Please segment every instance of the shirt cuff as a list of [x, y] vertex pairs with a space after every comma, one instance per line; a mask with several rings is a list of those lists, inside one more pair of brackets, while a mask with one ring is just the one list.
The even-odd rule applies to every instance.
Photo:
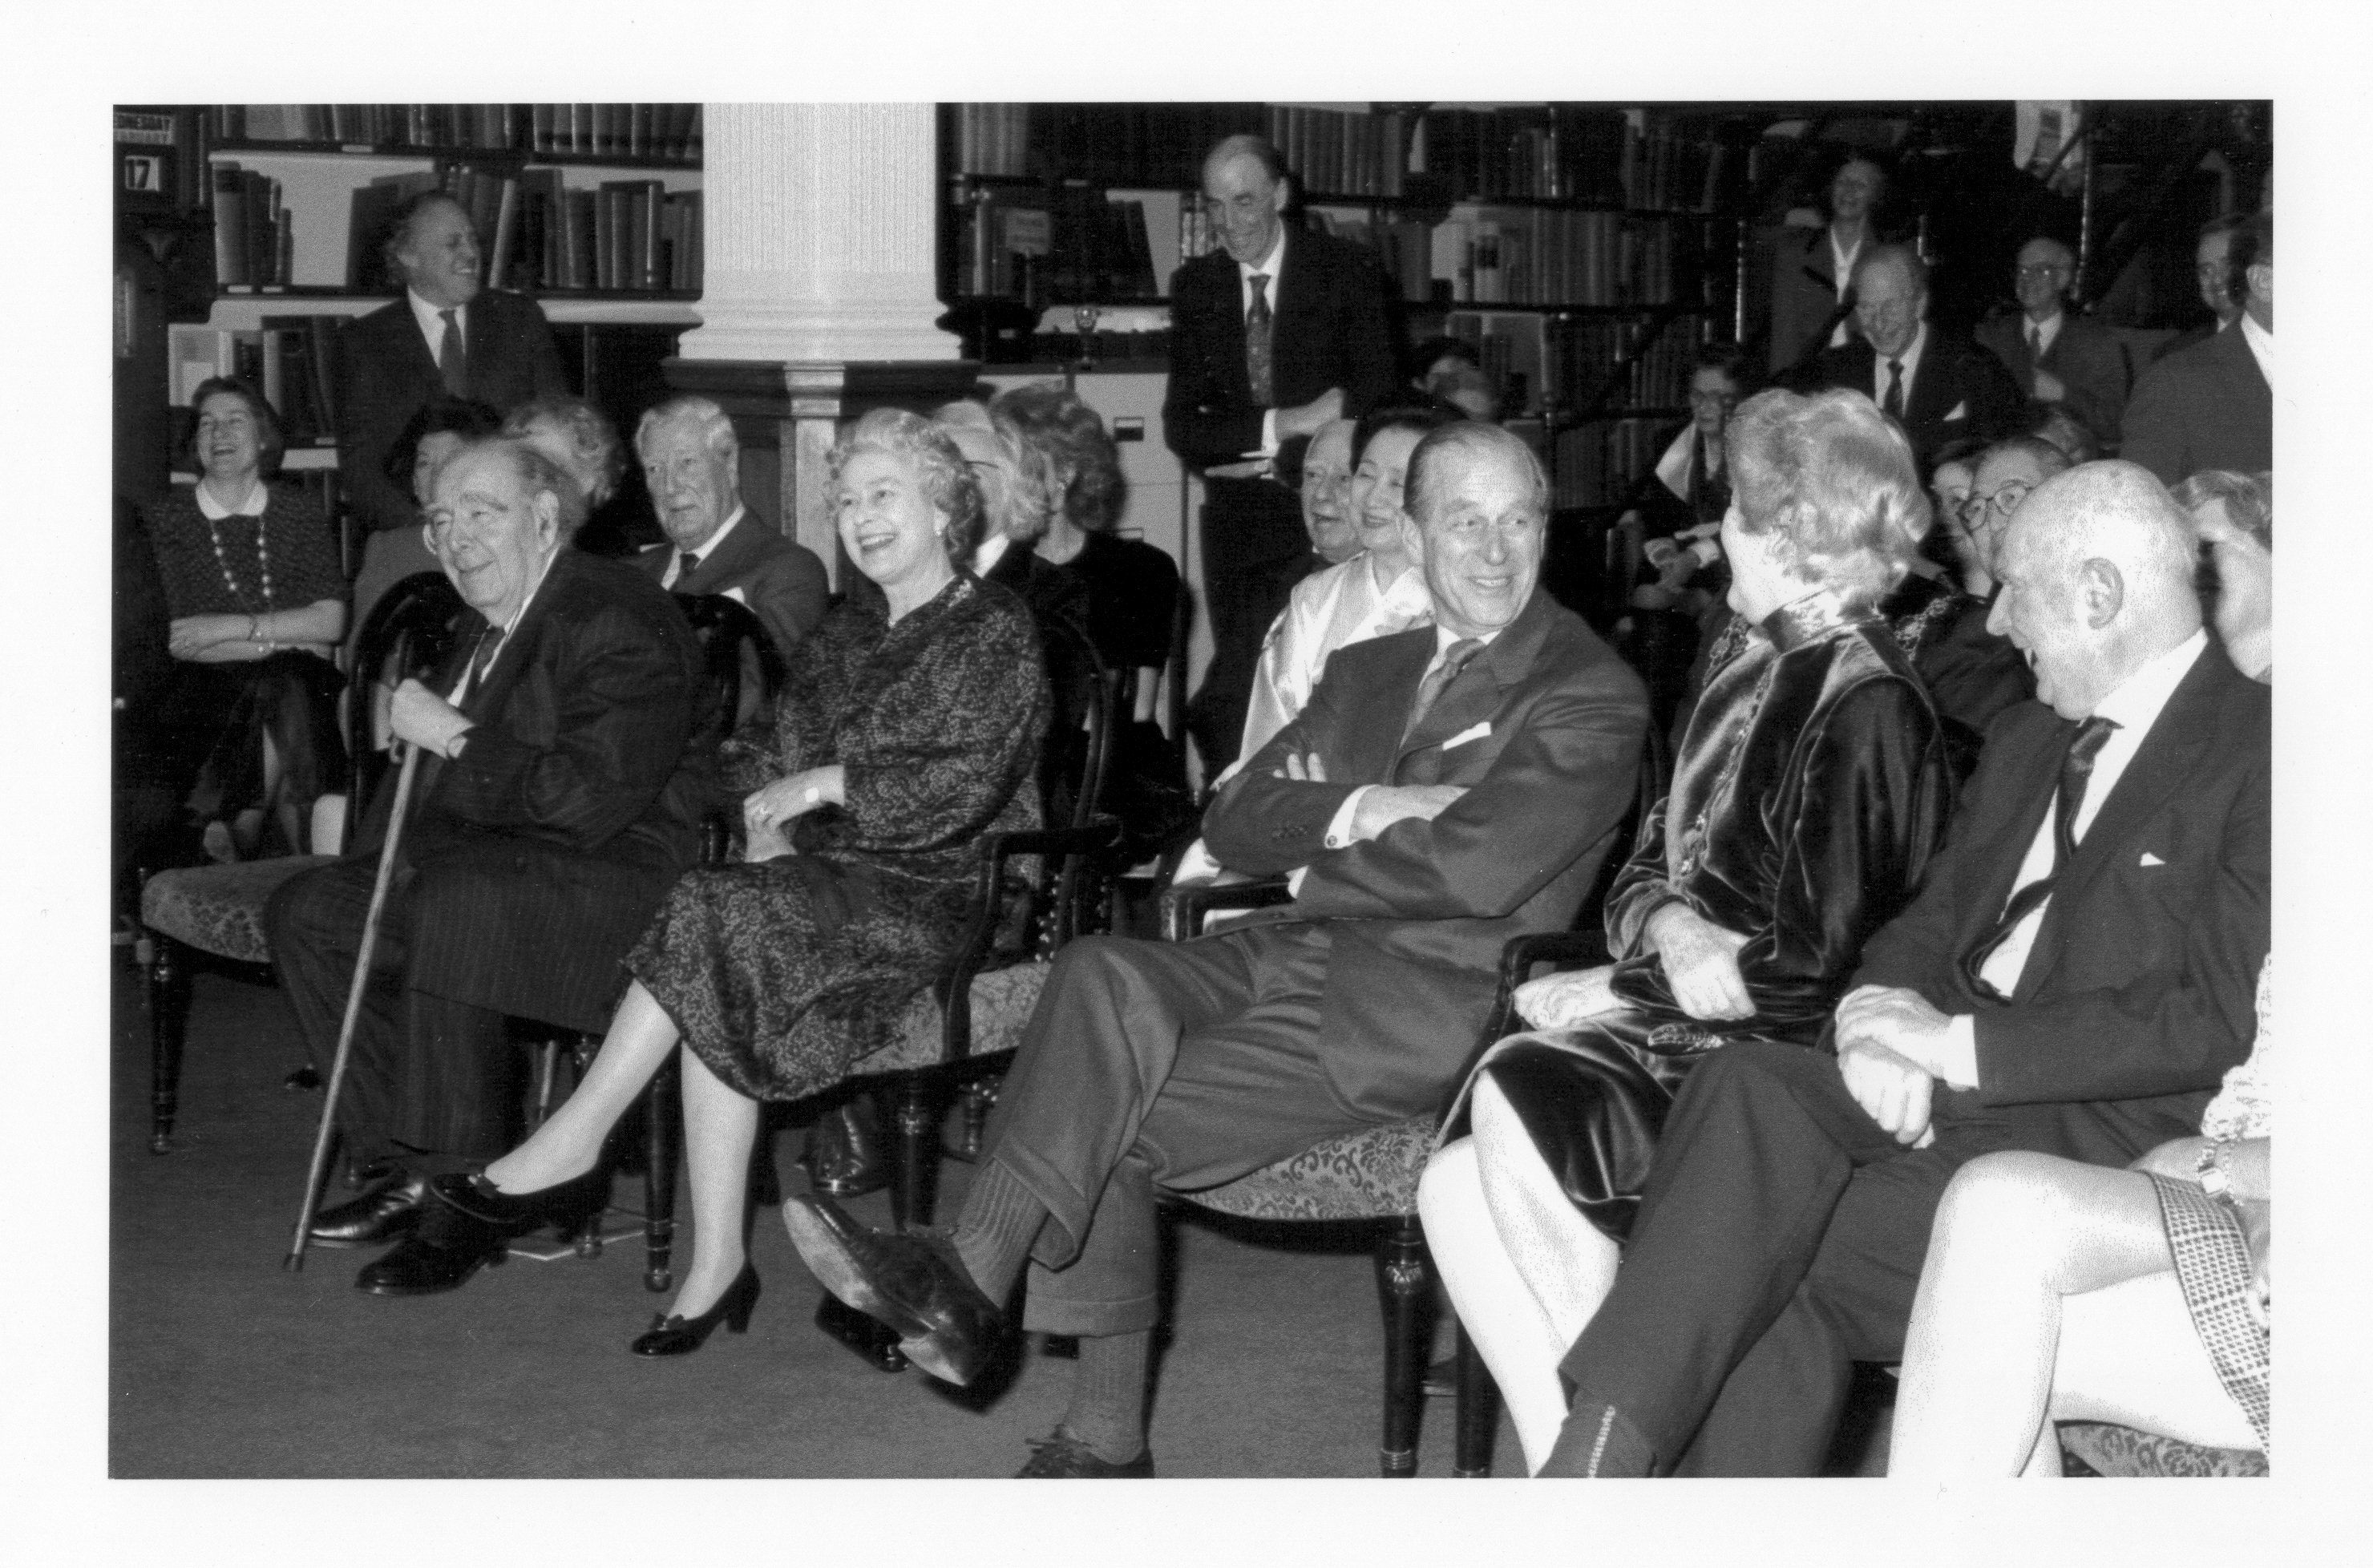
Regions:
[[1277, 410], [1271, 409], [1263, 412], [1261, 430], [1261, 448], [1257, 455], [1265, 457], [1274, 456], [1278, 451], [1280, 443], [1277, 429]]
[[1355, 841], [1351, 836], [1351, 824], [1364, 795], [1375, 786], [1362, 786], [1354, 790], [1344, 801], [1329, 822], [1324, 838], [1326, 848], [1335, 849], [1348, 847]]
[[1957, 1089], [1970, 1089], [1979, 1086], [1973, 1014], [1960, 1014], [1949, 1017], [1934, 1073], [1948, 1086]]
[[1288, 874], [1287, 883], [1290, 896], [1298, 898], [1300, 888], [1308, 873], [1308, 866], [1294, 869]]

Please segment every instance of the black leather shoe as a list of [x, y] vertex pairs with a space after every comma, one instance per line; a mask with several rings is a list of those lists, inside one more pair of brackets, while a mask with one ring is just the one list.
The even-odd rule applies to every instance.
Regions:
[[1149, 1446], [1133, 1459], [1116, 1464], [1102, 1459], [1085, 1444], [1059, 1425], [1048, 1438], [1027, 1440], [1034, 1455], [1017, 1474], [1017, 1479], [1152, 1479], [1155, 1472]]
[[358, 1198], [317, 1213], [307, 1235], [312, 1245], [330, 1247], [360, 1247], [382, 1246], [410, 1236], [417, 1227], [426, 1192], [426, 1182], [398, 1170]]
[[931, 1375], [960, 1386], [967, 1384], [993, 1359], [1008, 1333], [1002, 1312], [975, 1284], [944, 1235], [884, 1233], [861, 1225], [826, 1198], [791, 1196], [783, 1204], [787, 1229], [808, 1268], [836, 1298], [887, 1325], [901, 1336], [900, 1350]]
[[415, 1235], [359, 1271], [356, 1286], [366, 1293], [390, 1296], [415, 1296], [443, 1293], [459, 1288], [482, 1267], [502, 1264], [508, 1257], [501, 1238], [474, 1242], [467, 1236], [450, 1235], [437, 1239]]
[[814, 1190], [837, 1198], [854, 1198], [878, 1190], [887, 1186], [888, 1176], [878, 1129], [878, 1118], [871, 1094], [861, 1092], [819, 1119], [812, 1129], [799, 1164], [807, 1173]]
[[701, 1349], [720, 1322], [735, 1334], [745, 1333], [760, 1291], [760, 1281], [748, 1261], [720, 1298], [707, 1311], [689, 1318], [677, 1315], [656, 1315], [650, 1329], [632, 1342], [631, 1352], [638, 1356], [656, 1357], [685, 1355]]
[[506, 1193], [478, 1174], [437, 1176], [428, 1186], [429, 1193], [443, 1208], [508, 1235], [523, 1235], [548, 1221], [578, 1219], [606, 1198], [605, 1171], [598, 1165], [581, 1176], [525, 1193]]

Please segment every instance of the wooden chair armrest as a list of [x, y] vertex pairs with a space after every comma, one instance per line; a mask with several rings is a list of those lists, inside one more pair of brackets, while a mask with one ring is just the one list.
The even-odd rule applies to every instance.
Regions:
[[1515, 1020], [1513, 998], [1515, 990], [1532, 977], [1531, 970], [1537, 965], [1547, 963], [1569, 968], [1611, 962], [1604, 931], [1585, 930], [1532, 934], [1511, 939], [1503, 947], [1498, 985], [1493, 1004], [1477, 1049], [1479, 1053], [1509, 1034]]
[[936, 984], [941, 1005], [946, 1059], [964, 1059], [970, 1053], [969, 998], [971, 987], [994, 947], [1003, 912], [1002, 892], [1005, 869], [1013, 859], [1025, 855], [1059, 856], [1068, 860], [1101, 854], [1117, 842], [1122, 827], [1117, 818], [1101, 814], [1085, 825], [986, 833], [979, 841], [979, 863], [970, 925]]
[[1199, 933], [1205, 915], [1221, 910], [1247, 910], [1280, 906], [1292, 901], [1286, 877], [1277, 876], [1231, 883], [1201, 883], [1166, 888], [1159, 896], [1162, 939], [1168, 942], [1186, 942]]

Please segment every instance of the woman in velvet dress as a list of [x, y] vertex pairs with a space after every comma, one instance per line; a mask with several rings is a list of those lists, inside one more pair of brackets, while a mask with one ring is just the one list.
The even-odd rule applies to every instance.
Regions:
[[625, 963], [635, 977], [585, 1082], [529, 1141], [473, 1177], [444, 1176], [430, 1188], [442, 1205], [422, 1234], [438, 1246], [483, 1246], [566, 1204], [580, 1177], [602, 1180], [598, 1159], [606, 1133], [680, 1043], [694, 1235], [693, 1259], [674, 1303], [632, 1347], [640, 1355], [696, 1351], [720, 1320], [744, 1327], [759, 1286], [743, 1253], [744, 1206], [760, 1102], [800, 1099], [836, 1083], [857, 1060], [890, 1044], [899, 1012], [941, 969], [963, 931], [982, 834], [1041, 825], [1034, 773], [1049, 708], [1036, 630], [1020, 600], [954, 565], [970, 559], [982, 523], [978, 486], [958, 450], [925, 419], [885, 409], [861, 417], [832, 450], [828, 490], [848, 556], [883, 590], [883, 601], [851, 600], [792, 649], [771, 731], [735, 738], [723, 757], [726, 788], [744, 794], [745, 863], [697, 868], [681, 878]]
[[1605, 924], [1614, 965], [1534, 980], [1515, 993], [1518, 1009], [1534, 1029], [1488, 1051], [1453, 1112], [1420, 1191], [1425, 1229], [1452, 1298], [1506, 1397], [1531, 1469], [1547, 1457], [1567, 1412], [1556, 1367], [1607, 1291], [1664, 1116], [1693, 1062], [1734, 1039], [1787, 1040], [1814, 1049], [1870, 935], [1910, 901], [1944, 835], [1952, 788], [1943, 734], [1926, 694], [1875, 606], [1904, 574], [1929, 510], [1905, 439], [1860, 394], [1773, 392], [1742, 404], [1726, 433], [1736, 497], [1722, 526], [1733, 607], [1757, 629], [1745, 649], [1713, 677], [1681, 748], [1669, 794], [1649, 816], [1607, 903]]
[[188, 454], [201, 477], [146, 512], [146, 521], [170, 610], [169, 650], [178, 662], [176, 684], [161, 708], [172, 789], [182, 798], [211, 857], [228, 861], [257, 853], [268, 813], [275, 807], [290, 851], [303, 852], [312, 801], [345, 789], [347, 765], [336, 713], [345, 681], [330, 660], [346, 626], [346, 592], [328, 521], [299, 489], [266, 482], [283, 450], [277, 422], [268, 403], [240, 381], [214, 378], [193, 395], [196, 419]]

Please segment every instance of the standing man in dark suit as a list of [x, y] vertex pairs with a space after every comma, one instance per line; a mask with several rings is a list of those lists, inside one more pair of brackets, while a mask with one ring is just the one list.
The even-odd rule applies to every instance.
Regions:
[[1429, 434], [1410, 457], [1404, 523], [1433, 595], [1437, 624], [1338, 650], [1307, 707], [1217, 796], [1203, 824], [1212, 851], [1231, 870], [1291, 874], [1295, 901], [1272, 917], [1181, 945], [1087, 936], [1064, 947], [1023, 1040], [953, 1241], [864, 1231], [824, 1199], [792, 1199], [785, 1212], [796, 1244], [828, 1290], [898, 1329], [918, 1365], [958, 1383], [970, 1379], [1002, 1330], [1002, 1305], [1029, 1264], [1028, 1328], [1081, 1336], [1078, 1375], [1069, 1412], [1022, 1474], [1054, 1477], [1151, 1475], [1144, 1424], [1148, 1356], [1157, 1312], [1156, 1190], [1212, 1188], [1344, 1132], [1436, 1110], [1489, 1012], [1501, 947], [1512, 935], [1565, 929], [1596, 874], [1630, 799], [1647, 708], [1639, 681], [1581, 621], [1537, 589], [1547, 524], [1548, 480], [1520, 439], [1464, 422]]
[[2180, 509], [2143, 469], [2111, 461], [2076, 467], [2040, 486], [2018, 509], [2001, 554], [1993, 621], [2036, 667], [2039, 702], [2012, 708], [1993, 725], [1940, 862], [1913, 905], [1872, 938], [1833, 1026], [1835, 1054], [1752, 1044], [1724, 1049], [1697, 1069], [1668, 1118], [1613, 1293], [1561, 1365], [1577, 1393], [1544, 1474], [1811, 1475], [1830, 1445], [1854, 1361], [1899, 1360], [1936, 1204], [1954, 1170], [1981, 1153], [2016, 1148], [2115, 1166], [2193, 1129], [2224, 1072], [2250, 1054], [2254, 980], [2269, 945], [2270, 706], [2267, 689], [2239, 675], [2204, 632], [2193, 582], [2196, 537]]
[[[427, 1178], [495, 1157], [513, 1142], [506, 1014], [593, 1033], [604, 1029], [625, 977], [620, 961], [676, 876], [692, 863], [711, 781], [688, 750], [698, 650], [672, 602], [636, 567], [567, 548], [583, 505], [572, 481], [525, 442], [497, 438], [466, 446], [439, 469], [426, 532], [440, 565], [469, 606], [453, 654], [432, 685], [408, 680], [393, 695], [392, 732], [423, 752], [353, 1049], [342, 1119], [352, 1155], [381, 1164], [382, 1181], [361, 1198], [319, 1215], [312, 1238], [324, 1245], [368, 1246], [400, 1238], [415, 1228]], [[389, 819], [392, 789], [380, 791], [347, 858], [288, 880], [266, 907], [268, 945], [309, 1051], [326, 1067], [336, 1038]], [[375, 1293], [407, 1294], [452, 1288], [455, 1253], [400, 1246], [364, 1270], [357, 1285]]]
[[1172, 355], [1163, 417], [1168, 446], [1206, 481], [1199, 549], [1215, 651], [1186, 720], [1210, 774], [1235, 760], [1261, 640], [1294, 586], [1314, 567], [1293, 486], [1302, 447], [1327, 422], [1360, 416], [1391, 390], [1397, 380], [1382, 271], [1368, 251], [1283, 222], [1292, 189], [1277, 149], [1258, 137], [1234, 135], [1216, 145], [1202, 166], [1203, 200], [1222, 249], [1184, 263], [1172, 277]]
[[2239, 279], [2243, 309], [2239, 318], [2204, 343], [2157, 361], [2143, 375], [2127, 413], [2125, 457], [2149, 469], [2169, 486], [2205, 468], [2254, 473], [2273, 468], [2272, 370], [2273, 363], [2274, 218], [2266, 212], [2234, 231], [2229, 244], [2233, 275]]
[[686, 395], [669, 400], [646, 412], [637, 427], [633, 443], [668, 543], [642, 552], [638, 561], [665, 590], [683, 595], [723, 594], [743, 604], [757, 616], [779, 652], [785, 654], [821, 621], [829, 604], [825, 568], [814, 554], [748, 513], [740, 497], [738, 439], [722, 407], [704, 397]]
[[2014, 283], [2020, 311], [1987, 321], [1974, 333], [1975, 342], [1996, 356], [2023, 392], [2039, 402], [2059, 404], [2076, 416], [2105, 449], [2114, 450], [2122, 437], [2122, 417], [2132, 379], [2124, 347], [2114, 333], [2095, 322], [2068, 315], [2064, 299], [2075, 275], [2075, 256], [2063, 243], [2045, 236], [2028, 240], [2017, 254]]
[[1864, 252], [1853, 271], [1854, 314], [1864, 336], [1851, 344], [1821, 353], [1797, 379], [1797, 390], [1845, 389], [1864, 392], [1901, 426], [1911, 439], [1922, 471], [1926, 473], [1934, 453], [1949, 440], [1969, 435], [1993, 441], [2011, 433], [2019, 423], [2025, 399], [2000, 361], [1969, 341], [1942, 333], [1928, 320], [1927, 266], [1907, 246], [1887, 245]]
[[392, 483], [383, 470], [391, 450], [409, 421], [429, 401], [441, 393], [485, 403], [501, 415], [533, 397], [569, 391], [550, 330], [537, 303], [519, 295], [483, 288], [480, 242], [467, 212], [450, 195], [431, 192], [414, 198], [399, 212], [385, 245], [391, 271], [404, 281], [404, 297], [351, 322], [342, 333], [344, 377], [339, 438], [340, 474], [345, 500], [368, 531], [357, 579], [352, 625], [357, 636], [379, 595], [402, 578], [437, 566], [421, 542], [414, 498]]

